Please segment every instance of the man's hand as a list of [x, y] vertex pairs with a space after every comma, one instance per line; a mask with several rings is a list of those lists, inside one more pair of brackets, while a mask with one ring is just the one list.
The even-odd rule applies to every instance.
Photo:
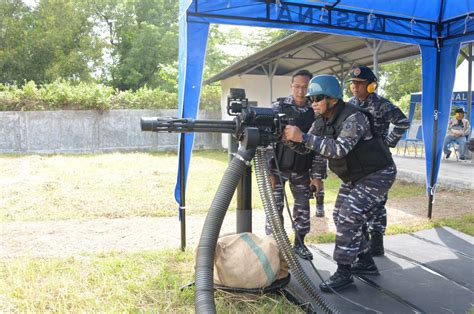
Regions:
[[303, 133], [298, 127], [291, 125], [287, 125], [284, 130], [283, 137], [284, 140], [289, 141], [297, 142], [299, 143], [303, 141]]
[[270, 175], [271, 184], [272, 190], [276, 190], [275, 189], [277, 181], [277, 179], [274, 175]]
[[321, 179], [311, 179], [310, 184], [310, 188], [312, 185], [315, 189], [316, 194], [317, 193], [321, 191], [322, 187], [323, 184]]
[[463, 136], [463, 131], [457, 130], [452, 130], [452, 133], [455, 138], [459, 138], [459, 137]]

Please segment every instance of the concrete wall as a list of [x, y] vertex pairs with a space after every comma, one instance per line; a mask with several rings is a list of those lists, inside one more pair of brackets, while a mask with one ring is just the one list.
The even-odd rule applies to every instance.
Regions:
[[[177, 116], [177, 110], [112, 110], [107, 112], [91, 111], [43, 111], [21, 112], [0, 112], [0, 153], [81, 153], [119, 151], [168, 151], [177, 150], [178, 134], [168, 133], [162, 133], [142, 132], [140, 128], [140, 118], [146, 116]], [[220, 134], [196, 133], [195, 149], [221, 149]], [[220, 119], [220, 111], [200, 111], [199, 118], [204, 119]]]

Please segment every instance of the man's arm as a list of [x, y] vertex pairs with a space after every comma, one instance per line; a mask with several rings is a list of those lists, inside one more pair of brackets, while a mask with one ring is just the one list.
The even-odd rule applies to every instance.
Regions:
[[388, 135], [385, 140], [386, 144], [390, 147], [395, 147], [405, 132], [409, 129], [410, 125], [410, 121], [406, 116], [398, 107], [391, 103], [388, 100], [384, 107], [383, 105], [384, 110], [383, 115], [386, 121], [388, 121], [395, 126], [392, 131]]
[[457, 120], [454, 118], [453, 118], [449, 120], [448, 127], [448, 134], [453, 137], [456, 138], [463, 136], [463, 131], [462, 131], [457, 128], [455, 128], [455, 125]]
[[285, 139], [296, 142], [303, 142], [305, 148], [313, 151], [329, 158], [339, 159], [345, 157], [353, 148], [364, 135], [370, 127], [368, 119], [364, 113], [357, 112], [347, 118], [343, 123], [341, 132], [336, 139], [330, 137], [318, 136], [309, 133], [307, 134], [303, 134], [300, 129], [294, 126], [287, 126], [284, 131]]
[[315, 154], [312, 162], [312, 166], [310, 170], [310, 175], [312, 179], [319, 179], [321, 180], [326, 178], [327, 176], [327, 158], [321, 155], [317, 154]]
[[465, 119], [464, 128], [464, 134], [462, 135], [467, 136], [471, 133], [470, 132], [471, 128], [470, 123], [467, 119]]

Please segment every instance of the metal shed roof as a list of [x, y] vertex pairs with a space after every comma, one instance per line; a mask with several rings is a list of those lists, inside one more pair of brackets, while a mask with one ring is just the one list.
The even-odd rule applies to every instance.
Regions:
[[378, 63], [385, 63], [415, 56], [420, 54], [418, 46], [387, 41], [371, 40], [346, 36], [319, 33], [297, 32], [274, 44], [228, 67], [219, 73], [207, 79], [203, 84], [208, 84], [238, 75], [249, 74], [273, 76], [274, 75], [291, 75], [296, 71], [304, 68], [315, 74], [332, 74], [337, 76], [340, 80], [344, 80], [348, 72], [355, 64], [359, 65], [374, 66], [374, 59], [376, 69]]

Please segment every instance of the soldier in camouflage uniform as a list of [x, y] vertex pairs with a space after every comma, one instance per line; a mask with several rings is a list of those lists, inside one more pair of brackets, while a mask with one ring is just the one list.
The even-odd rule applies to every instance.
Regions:
[[[273, 191], [281, 218], [283, 221], [284, 195], [285, 182], [289, 182], [290, 188], [294, 198], [294, 206], [293, 211], [295, 235], [295, 251], [300, 257], [310, 260], [313, 258], [312, 254], [304, 244], [305, 235], [310, 231], [310, 209], [309, 200], [311, 196], [310, 185], [315, 181], [310, 178], [309, 170], [312, 165], [313, 155], [301, 155], [296, 153], [283, 143], [276, 144], [275, 155], [271, 149], [267, 154], [269, 162]], [[304, 130], [308, 131], [314, 120], [314, 113], [312, 109], [311, 104], [306, 97], [308, 83], [312, 77], [311, 73], [305, 70], [301, 70], [293, 75], [291, 85], [292, 95], [279, 99], [273, 105], [274, 112], [283, 113], [293, 120], [295, 124]], [[266, 233], [271, 234], [271, 229], [267, 220], [266, 225]], [[324, 175], [324, 170], [318, 170], [317, 173]], [[314, 179], [322, 179], [320, 176]]]
[[[387, 99], [382, 97], [375, 92], [377, 85], [377, 79], [374, 73], [366, 65], [352, 68], [351, 75], [351, 83], [350, 87], [354, 97], [349, 100], [349, 103], [368, 110], [373, 116], [375, 131], [381, 135], [384, 142], [388, 147], [395, 147], [402, 136], [410, 126], [409, 120], [401, 110]], [[388, 195], [386, 194], [375, 211], [372, 219], [368, 222], [366, 236], [370, 236], [371, 256], [380, 256], [384, 254], [383, 237], [387, 224], [387, 213], [385, 205], [386, 204]], [[394, 125], [393, 130], [389, 133], [390, 124]], [[334, 212], [335, 218], [338, 212]]]
[[290, 146], [299, 153], [307, 153], [313, 151], [327, 157], [329, 162], [329, 167], [343, 182], [340, 188], [335, 205], [338, 213], [336, 220], [336, 242], [333, 256], [338, 265], [337, 271], [327, 280], [320, 284], [321, 290], [327, 292], [344, 289], [353, 283], [352, 274], [376, 275], [379, 271], [369, 251], [367, 240], [362, 233], [362, 228], [372, 216], [375, 209], [382, 200], [395, 180], [396, 170], [388, 148], [374, 130], [372, 116], [361, 108], [342, 102], [342, 90], [336, 77], [328, 75], [321, 75], [313, 78], [310, 82], [308, 94], [312, 102], [313, 110], [326, 120], [321, 130], [315, 123], [307, 134], [295, 126], [290, 125], [285, 127], [283, 139], [290, 141]]

